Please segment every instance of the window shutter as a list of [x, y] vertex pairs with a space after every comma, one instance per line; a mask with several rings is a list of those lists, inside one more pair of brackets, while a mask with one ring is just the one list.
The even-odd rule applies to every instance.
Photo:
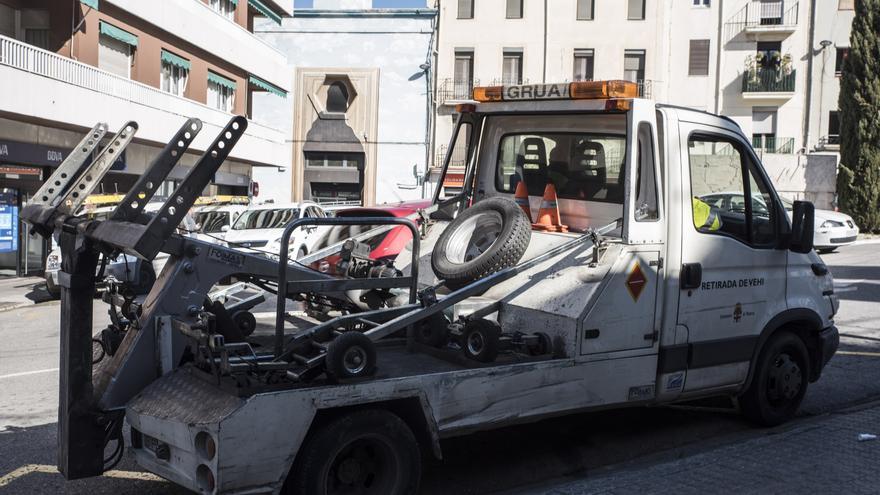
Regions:
[[689, 75], [709, 75], [709, 64], [710, 40], [690, 40], [689, 65]]
[[593, 0], [577, 0], [577, 20], [593, 20]]
[[99, 68], [112, 73], [126, 78], [130, 77], [130, 45], [104, 35], [99, 36]]
[[640, 20], [645, 19], [645, 0], [628, 0], [628, 19], [635, 20]]
[[458, 9], [457, 18], [462, 19], [473, 19], [473, 0], [458, 0]]
[[523, 17], [522, 9], [523, 11], [523, 0], [507, 0], [506, 5], [506, 17], [510, 19], [516, 19]]

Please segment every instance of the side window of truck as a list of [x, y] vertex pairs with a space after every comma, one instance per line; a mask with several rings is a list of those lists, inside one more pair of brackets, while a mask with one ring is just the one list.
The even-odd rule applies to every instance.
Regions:
[[730, 236], [756, 247], [772, 247], [776, 242], [775, 219], [776, 211], [770, 191], [751, 159], [741, 151], [740, 145], [724, 137], [705, 135], [694, 135], [689, 138], [688, 149], [691, 183], [693, 224], [698, 231], [705, 234]]

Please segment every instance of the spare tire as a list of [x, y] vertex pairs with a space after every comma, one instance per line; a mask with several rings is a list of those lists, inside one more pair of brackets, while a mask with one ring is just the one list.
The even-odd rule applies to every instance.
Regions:
[[450, 289], [457, 289], [486, 276], [515, 265], [522, 257], [529, 244], [531, 233], [531, 225], [529, 220], [517, 204], [506, 198], [496, 197], [483, 200], [468, 208], [449, 224], [436, 243], [431, 258], [432, 268], [439, 279], [444, 280]]

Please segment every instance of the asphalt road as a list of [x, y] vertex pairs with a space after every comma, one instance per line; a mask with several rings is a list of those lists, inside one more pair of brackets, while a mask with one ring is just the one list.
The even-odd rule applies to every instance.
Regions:
[[[575, 415], [443, 441], [445, 461], [428, 461], [423, 474], [423, 494], [449, 494], [503, 493], [523, 487], [552, 483], [571, 475], [600, 471], [608, 466], [674, 457], [767, 432], [753, 429], [722, 400], [695, 405], [637, 409]], [[99, 478], [67, 482], [51, 468], [55, 465], [58, 363], [58, 301], [53, 301], [0, 313], [0, 493], [86, 493], [93, 495], [116, 493], [185, 493], [181, 489], [141, 471], [127, 456], [114, 472]], [[841, 308], [836, 321], [842, 335], [841, 349], [829, 365], [820, 381], [811, 385], [800, 413], [804, 416], [824, 414], [880, 397], [880, 320], [877, 309], [880, 301], [880, 258], [876, 254], [879, 244], [850, 246], [823, 257], [835, 276], [835, 290], [841, 298]], [[95, 328], [98, 332], [108, 321], [101, 302], [96, 301]], [[271, 311], [273, 301], [268, 301], [257, 310]]]

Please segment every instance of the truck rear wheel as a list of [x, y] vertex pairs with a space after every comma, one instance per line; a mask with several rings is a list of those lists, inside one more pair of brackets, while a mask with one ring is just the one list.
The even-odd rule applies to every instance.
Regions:
[[421, 468], [419, 447], [414, 435], [405, 422], [393, 413], [379, 409], [369, 409], [350, 413], [331, 421], [312, 433], [298, 453], [293, 469], [285, 485], [285, 494], [290, 495], [331, 495], [355, 493], [369, 495], [400, 495], [417, 493]]
[[810, 364], [808, 352], [802, 339], [787, 330], [776, 334], [766, 343], [759, 356], [750, 386], [739, 399], [741, 410], [746, 417], [757, 424], [765, 426], [774, 426], [787, 421], [794, 416], [805, 395], [810, 375]]

